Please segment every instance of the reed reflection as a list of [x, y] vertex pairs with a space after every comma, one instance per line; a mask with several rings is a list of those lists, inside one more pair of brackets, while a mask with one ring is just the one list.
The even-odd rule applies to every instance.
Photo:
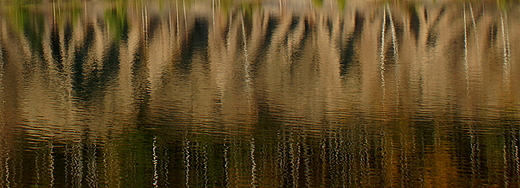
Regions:
[[518, 136], [520, 84], [518, 80], [519, 59], [518, 10], [517, 2], [407, 2], [281, 1], [116, 1], [107, 2], [59, 2], [32, 4], [5, 3], [0, 10], [1, 109], [0, 186], [15, 187], [29, 185], [79, 187], [151, 186], [158, 187], [281, 187], [420, 186], [466, 186], [471, 185], [518, 186], [519, 168]]

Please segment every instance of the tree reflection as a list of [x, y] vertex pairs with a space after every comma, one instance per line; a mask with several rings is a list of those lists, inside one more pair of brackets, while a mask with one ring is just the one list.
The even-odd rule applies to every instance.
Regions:
[[26, 185], [89, 187], [141, 186], [188, 187], [284, 187], [417, 186], [458, 186], [473, 185], [516, 186], [519, 178], [518, 124], [519, 80], [514, 72], [519, 68], [517, 53], [520, 38], [515, 34], [518, 15], [516, 2], [447, 2], [407, 1], [400, 2], [294, 1], [116, 1], [93, 2], [7, 3], [0, 10], [0, 46], [2, 111], [0, 133], [0, 185], [16, 187]]

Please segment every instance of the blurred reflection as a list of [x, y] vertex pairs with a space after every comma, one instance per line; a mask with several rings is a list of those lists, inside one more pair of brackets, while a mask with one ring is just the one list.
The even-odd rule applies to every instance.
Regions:
[[301, 1], [291, 0], [131, 1], [115, 0], [111, 1], [60, 1], [7, 3], [0, 1], [0, 98], [0, 183], [1, 187], [42, 186], [73, 187], [313, 187], [385, 187], [518, 186], [520, 171], [519, 131], [520, 74], [515, 74], [520, 68], [520, 44], [518, 3], [507, 1], [486, 2], [420, 1]]

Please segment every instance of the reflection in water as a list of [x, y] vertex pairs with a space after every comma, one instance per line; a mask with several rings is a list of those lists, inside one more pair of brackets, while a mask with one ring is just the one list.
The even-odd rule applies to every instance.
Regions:
[[224, 187], [285, 187], [316, 186], [333, 187], [368, 186], [373, 187], [416, 186], [518, 186], [520, 172], [519, 145], [519, 121], [520, 83], [518, 58], [520, 35], [516, 34], [520, 17], [517, 2], [424, 2], [279, 1], [124, 1], [106, 2], [4, 3], [0, 9], [0, 84], [1, 88], [0, 185], [7, 187], [21, 187], [30, 185], [68, 187]]

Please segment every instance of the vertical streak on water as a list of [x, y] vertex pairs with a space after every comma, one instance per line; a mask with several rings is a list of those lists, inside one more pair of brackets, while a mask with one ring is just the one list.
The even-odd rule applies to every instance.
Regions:
[[[310, 162], [311, 157], [309, 149], [310, 147], [305, 143], [307, 142], [303, 141], [303, 164], [305, 167], [304, 171], [305, 183], [304, 187], [310, 187], [312, 186], [311, 177], [312, 170], [310, 166]], [[345, 169], [344, 167], [343, 169]]]
[[518, 143], [518, 138], [515, 136], [514, 142], [512, 143], [514, 146], [514, 158], [515, 164], [514, 166], [516, 174], [517, 184], [520, 182], [520, 179], [518, 178], [520, 174], [520, 168], [519, 149], [518, 145], [515, 144]]
[[109, 166], [107, 160], [109, 153], [110, 152], [108, 148], [108, 142], [105, 146], [106, 152], [103, 152], [103, 157], [102, 155], [103, 160], [102, 161], [104, 170], [103, 175], [105, 179], [104, 185], [108, 186], [110, 185], [110, 181], [109, 170]]
[[[470, 125], [470, 141], [471, 153], [470, 158], [471, 162], [472, 178], [472, 186], [476, 185], [475, 184], [473, 180], [478, 178], [478, 176], [479, 162], [478, 164], [480, 152], [479, 149], [478, 135], [472, 122]], [[478, 71], [481, 71], [480, 48], [478, 36], [476, 23], [472, 6], [472, 3], [469, 3], [470, 13], [471, 17], [472, 25], [474, 32], [476, 45], [477, 61], [477, 67]], [[482, 78], [480, 74], [476, 74], [479, 78], [479, 82], [480, 82]]]
[[80, 143], [77, 143], [73, 145], [72, 152], [72, 173], [71, 171], [73, 177], [72, 184], [75, 187], [82, 187], [83, 171], [83, 163], [82, 165], [83, 158], [83, 154], [81, 150], [81, 148], [82, 148]]
[[[66, 179], [65, 183], [65, 187], [72, 187], [72, 184], [69, 177], [69, 168], [71, 168], [71, 163], [72, 163], [69, 156], [71, 155], [65, 155], [64, 160], [65, 164], [64, 169], [65, 178], [64, 176], [65, 181]], [[65, 149], [67, 154], [71, 154], [71, 152], [69, 152], [68, 144], [65, 144]]]
[[470, 124], [470, 141], [471, 153], [470, 158], [471, 162], [472, 180], [472, 186], [474, 186], [474, 179], [478, 178], [478, 163], [479, 147], [477, 135], [475, 130], [474, 129], [473, 124]]
[[157, 148], [156, 144], [157, 140], [157, 137], [155, 136], [153, 137], [152, 148], [152, 160], [154, 172], [153, 175], [153, 185], [154, 187], [158, 187], [158, 180], [159, 176], [157, 171], [158, 157], [156, 152]]
[[322, 183], [320, 184], [325, 185], [326, 185], [327, 181], [326, 182], [327, 176], [327, 165], [326, 163], [328, 162], [326, 158], [326, 152], [327, 154], [326, 148], [327, 150], [326, 144], [326, 140], [324, 136], [322, 140], [321, 138], [321, 144], [320, 149], [321, 147], [320, 157], [322, 165], [321, 173], [322, 175], [321, 179]]
[[9, 161], [10, 157], [8, 155], [5, 160], [5, 180], [6, 184], [5, 184], [7, 188], [11, 187], [10, 186], [9, 175], [10, 177], [9, 168]]
[[[83, 5], [84, 15], [90, 15], [88, 13], [87, 2], [88, 1], [83, 1]], [[87, 20], [87, 19], [85, 19], [83, 20], [85, 25], [88, 25], [86, 24]]]
[[212, 3], [211, 6], [211, 19], [213, 23], [213, 35], [216, 35], [217, 29], [216, 30], [215, 15], [215, 10], [217, 6], [215, 2], [215, 0], [212, 0], [211, 3]]
[[[340, 174], [342, 178], [341, 179], [342, 183], [341, 185], [342, 187], [346, 187], [348, 186], [347, 181], [348, 183], [348, 176], [349, 176], [347, 171], [348, 169], [347, 167], [348, 163], [346, 162], [348, 159], [346, 154], [347, 150], [343, 149], [347, 147], [343, 145], [346, 143], [345, 138], [340, 135], [339, 134], [339, 138], [341, 138], [340, 142], [338, 146], [338, 151], [340, 154], [340, 159], [339, 159], [342, 163], [341, 174]], [[305, 162], [306, 168], [308, 164], [306, 160]], [[306, 155], [305, 155], [306, 159], [310, 156]], [[341, 129], [337, 131], [340, 132], [341, 130]], [[306, 186], [309, 187], [310, 185], [310, 184]]]
[[507, 172], [508, 167], [507, 152], [507, 143], [506, 139], [504, 135], [502, 135], [503, 141], [504, 139], [503, 154], [503, 170], [502, 174], [503, 174], [504, 187], [510, 187], [509, 184]]
[[224, 143], [224, 149], [223, 153], [224, 157], [224, 171], [226, 187], [231, 187], [230, 183], [229, 174], [229, 164], [228, 151], [229, 149], [226, 143]]
[[206, 144], [205, 143], [202, 147], [202, 152], [201, 152], [203, 163], [203, 175], [204, 183], [204, 187], [208, 187], [208, 157]]
[[[5, 105], [4, 84], [4, 76], [3, 46], [2, 44], [3, 32], [0, 32], [0, 90], [2, 91], [0, 94], [0, 130], [4, 132], [5, 135], [7, 133], [5, 129], [6, 128], [5, 123], [5, 116], [4, 118], [5, 110]], [[2, 149], [2, 155], [0, 155], [0, 157], [4, 158], [5, 156], [5, 185], [6, 187], [10, 187], [9, 176], [9, 167], [8, 163], [9, 157], [9, 150], [5, 147], [7, 147], [6, 142], [6, 138], [2, 136], [0, 139], [0, 146], [2, 146], [1, 151]]]
[[518, 134], [515, 140], [515, 160], [516, 162], [515, 168], [516, 167], [517, 184], [520, 184], [520, 178], [517, 177], [520, 177], [520, 160], [519, 151], [520, 153], [518, 145], [516, 145], [517, 144], [519, 140], [518, 140], [520, 137], [517, 137], [520, 136], [520, 132], [519, 131], [519, 136]]
[[257, 187], [258, 181], [258, 179], [256, 173], [257, 169], [256, 168], [257, 165], [255, 159], [255, 142], [254, 138], [251, 138], [250, 144], [250, 148], [251, 164], [252, 164], [251, 169], [251, 187]]
[[215, 2], [215, 0], [212, 0], [212, 23], [214, 36], [216, 32], [216, 28], [215, 25], [216, 27], [215, 20], [215, 5], [216, 7]]
[[394, 53], [395, 69], [396, 84], [397, 98], [397, 104], [399, 104], [400, 100], [399, 92], [400, 88], [399, 89], [400, 83], [399, 74], [400, 76], [399, 69], [399, 65], [398, 60], [399, 62], [398, 53], [398, 45], [395, 27], [394, 21], [393, 20], [391, 11], [388, 4], [386, 5], [388, 11], [390, 24], [391, 27], [392, 43]]
[[299, 184], [299, 174], [300, 168], [299, 170], [300, 164], [300, 144], [297, 142], [292, 141], [293, 144], [291, 145], [294, 145], [291, 150], [292, 155], [292, 159], [291, 161], [293, 169], [292, 176], [293, 176], [292, 178], [294, 183], [293, 184], [294, 187], [300, 187]]
[[245, 58], [244, 72], [245, 76], [245, 82], [246, 86], [245, 90], [246, 96], [247, 94], [246, 99], [248, 99], [248, 103], [252, 102], [251, 101], [251, 81], [250, 74], [251, 70], [250, 69], [251, 63], [249, 60], [249, 56], [247, 46], [247, 38], [245, 28], [244, 17], [243, 12], [242, 10], [241, 19], [242, 30], [243, 40], [243, 47]]
[[330, 148], [330, 149], [327, 154], [328, 154], [328, 160], [330, 172], [328, 178], [329, 180], [328, 185], [333, 186], [338, 186], [338, 181], [340, 181], [340, 179], [336, 171], [338, 168], [340, 164], [338, 161], [338, 140], [340, 139], [337, 133], [337, 132], [330, 134], [328, 138], [328, 148]]
[[365, 178], [367, 182], [367, 186], [371, 185], [369, 180], [371, 171], [370, 159], [369, 146], [370, 148], [369, 143], [367, 126], [364, 126], [363, 140], [364, 140], [362, 145], [364, 154], [364, 158], [363, 160], [365, 164], [364, 163], [363, 175], [362, 179], [364, 182]]
[[[388, 4], [386, 6], [389, 15], [389, 19], [391, 32], [393, 52], [395, 67], [395, 71], [394, 76], [395, 74], [396, 88], [396, 105], [399, 105], [401, 97], [400, 96], [400, 78], [399, 57], [399, 53], [395, 25], [392, 14], [391, 10]], [[401, 172], [400, 179], [400, 186], [406, 187], [407, 178], [408, 172], [408, 163], [407, 154], [405, 148], [405, 141], [406, 143], [405, 135], [401, 134], [400, 135], [400, 174]], [[382, 140], [383, 150], [382, 155], [384, 156], [386, 151], [390, 151], [386, 148], [388, 144], [385, 143], [385, 141], [388, 136], [385, 130], [381, 130], [382, 132]], [[389, 182], [391, 186], [393, 182]], [[390, 164], [384, 164], [387, 165], [392, 165]], [[386, 161], [385, 159], [381, 161]]]
[[468, 54], [468, 49], [467, 30], [467, 25], [466, 10], [466, 6], [464, 3], [463, 8], [463, 21], [464, 27], [463, 25], [464, 31], [464, 69], [465, 73], [466, 89], [466, 98], [469, 99], [469, 77]]
[[480, 55], [480, 48], [478, 36], [476, 23], [473, 10], [472, 5], [473, 4], [469, 3], [470, 12], [472, 21], [472, 25], [474, 30], [475, 39], [476, 43], [477, 55], [477, 65], [480, 71], [481, 66]]
[[[242, 175], [244, 174], [242, 170], [246, 170], [245, 169], [241, 164], [240, 166], [240, 162], [244, 161], [245, 163], [245, 160], [238, 159], [233, 156], [232, 155], [232, 159], [234, 159], [234, 161], [232, 161], [232, 171], [234, 172], [232, 175], [233, 180], [232, 181], [232, 185], [237, 186], [238, 186], [242, 185], [242, 181], [241, 181], [243, 177], [246, 178]], [[232, 152], [235, 151], [240, 148], [242, 143], [241, 142], [239, 143], [235, 142], [230, 144]]]
[[143, 6], [144, 6], [143, 9], [143, 26], [144, 32], [143, 30], [145, 42], [145, 46], [147, 46], [148, 42], [148, 29], [149, 25], [148, 20], [148, 8], [147, 3], [144, 3]]
[[[511, 173], [513, 171], [517, 173], [515, 175], [511, 174], [511, 177], [507, 177], [509, 178], [518, 180], [515, 182], [518, 183], [518, 181], [519, 181], [517, 177], [518, 177], [518, 147], [516, 143], [518, 143], [518, 139], [514, 133], [507, 137], [511, 137], [507, 146], [510, 147], [510, 152], [511, 150], [510, 156], [508, 156], [510, 159], [510, 164], [509, 162], [505, 169], [510, 168]], [[514, 131], [510, 129], [505, 131]], [[505, 171], [504, 174], [507, 174], [507, 171]], [[516, 175], [516, 179], [515, 177]]]
[[279, 181], [280, 186], [285, 186], [284, 182], [282, 182], [284, 177], [283, 176], [284, 169], [283, 162], [283, 148], [282, 150], [283, 142], [283, 138], [281, 138], [280, 132], [277, 133], [276, 152], [276, 159], [275, 157], [276, 163], [278, 168], [276, 169], [277, 175], [281, 181], [280, 183]]
[[[141, 15], [141, 29], [144, 36], [143, 37], [147, 36], [146, 35], [146, 30], [145, 26], [146, 28], [144, 21], [145, 23], [145, 18], [144, 13], [145, 15], [144, 11], [145, 12], [144, 8], [145, 7], [141, 8], [140, 13], [141, 13], [140, 17]], [[144, 6], [143, 1], [144, 0], [141, 0], [140, 3], [140, 5]]]
[[510, 66], [509, 63], [509, 39], [508, 32], [506, 29], [504, 22], [504, 13], [507, 21], [507, 14], [500, 11], [501, 28], [502, 32], [503, 48], [503, 80], [506, 92], [507, 91], [509, 91]]
[[384, 64], [385, 58], [384, 50], [385, 44], [385, 39], [386, 21], [386, 9], [383, 9], [383, 16], [381, 33], [381, 37], [380, 56], [380, 69], [381, 85], [383, 101], [384, 101], [386, 97], [385, 98], [386, 93], [385, 88], [385, 79], [384, 75], [385, 67], [385, 62]]
[[[385, 68], [385, 42], [386, 20], [386, 11], [388, 7], [388, 5], [384, 8], [383, 9], [383, 13], [381, 29], [381, 45], [379, 50], [380, 52], [380, 76], [381, 80], [382, 102], [382, 107], [384, 110], [386, 96], [385, 77], [384, 78]], [[363, 151], [364, 149], [364, 154], [365, 156], [361, 156], [361, 164], [364, 168], [365, 164], [362, 163], [366, 163], [366, 169], [362, 169], [366, 172], [368, 172], [366, 170], [370, 171], [370, 169], [368, 159], [368, 151], [366, 148], [367, 139], [366, 134], [364, 138], [364, 143], [362, 143]], [[362, 158], [366, 157], [366, 161]], [[364, 127], [364, 128], [366, 132], [366, 127]], [[380, 131], [382, 132], [386, 132], [382, 130]], [[383, 127], [384, 126], [381, 126], [381, 130]]]
[[290, 136], [287, 136], [288, 133], [284, 132], [282, 132], [279, 151], [278, 150], [280, 158], [279, 156], [280, 161], [281, 173], [283, 184], [283, 186], [288, 187], [289, 185], [290, 187], [292, 182], [290, 181], [289, 176], [292, 170], [290, 164], [291, 166], [290, 159], [291, 155], [290, 146]]
[[51, 140], [50, 145], [50, 151], [49, 155], [50, 159], [49, 167], [50, 177], [50, 182], [49, 186], [52, 187], [53, 187], [54, 183], [54, 169], [55, 171], [54, 163], [54, 159], [53, 155], [54, 151], [54, 146]]
[[251, 78], [250, 74], [251, 70], [251, 63], [249, 59], [249, 55], [247, 45], [247, 37], [245, 29], [244, 16], [244, 12], [242, 9], [241, 20], [242, 29], [243, 43], [243, 47], [245, 59], [244, 67], [245, 81], [245, 93], [247, 101], [249, 113], [250, 115], [252, 109], [251, 104], [253, 99], [252, 98], [252, 91], [253, 89], [251, 85]]
[[83, 181], [85, 181], [87, 187], [98, 187], [98, 172], [96, 160], [97, 146], [95, 143], [85, 143], [81, 148], [84, 152], [81, 154], [85, 157], [82, 157], [81, 164], [85, 163], [85, 168], [81, 167], [83, 172], [84, 170], [85, 174]]
[[187, 188], [191, 187], [189, 185], [190, 162], [190, 150], [189, 152], [190, 146], [190, 141], [189, 140], [185, 140], [184, 142], [184, 146], [183, 150], [184, 158], [185, 176], [185, 187]]
[[188, 31], [187, 33], [188, 28], [187, 23], [187, 15], [185, 1], [183, 0], [183, 6], [184, 22], [184, 27], [186, 35], [187, 37], [188, 35], [187, 36]]
[[[243, 48], [245, 56], [245, 65], [244, 69], [245, 75], [245, 81], [247, 86], [249, 86], [250, 78], [250, 63], [248, 57], [247, 42], [247, 38], [245, 30], [244, 17], [243, 12], [242, 10], [241, 19], [242, 30], [243, 40]], [[246, 88], [249, 89], [249, 87]]]
[[180, 32], [179, 17], [179, 8], [178, 1], [175, 1], [176, 5], [175, 8], [176, 6], [176, 32], [177, 44], [181, 43], [180, 42], [180, 36], [179, 38]]
[[401, 180], [401, 185], [402, 187], [406, 187], [406, 180], [410, 178], [411, 177], [407, 177], [409, 174], [408, 169], [409, 171], [409, 163], [407, 157], [407, 153], [406, 148], [407, 150], [406, 143], [406, 139], [404, 134], [402, 132], [400, 135], [400, 160], [401, 168], [400, 166]]
[[172, 47], [173, 45], [173, 30], [172, 17], [171, 8], [172, 10], [171, 6], [173, 5], [169, 4], [168, 5], [168, 34], [169, 40], [168, 38], [169, 46]]
[[87, 171], [89, 175], [89, 187], [99, 187], [98, 171], [97, 166], [96, 158], [98, 149], [96, 148], [97, 146], [96, 144], [92, 143], [91, 149], [89, 146], [89, 154], [88, 156], [89, 158]]
[[211, 0], [211, 19], [213, 26], [212, 24], [213, 30], [213, 35], [216, 36], [216, 31], [217, 33], [215, 22], [215, 0]]
[[170, 163], [168, 153], [168, 149], [165, 149], [164, 152], [164, 183], [165, 181], [164, 186], [166, 187], [170, 187], [169, 184], [170, 184], [169, 181], [169, 168], [168, 164]]
[[[232, 22], [233, 18], [233, 13], [231, 12], [230, 11], [229, 16], [228, 29], [226, 37], [226, 52], [228, 53], [230, 52], [229, 48], [230, 50], [231, 42], [231, 32], [233, 31], [231, 31], [233, 20]], [[228, 55], [230, 54], [225, 54]]]
[[[34, 168], [36, 175], [36, 184], [39, 185], [40, 183], [40, 167], [41, 165], [39, 163], [39, 152], [44, 149], [37, 148], [39, 149], [35, 150], [35, 164]], [[36, 148], [38, 147], [36, 146], [35, 146]]]
[[279, 12], [282, 13], [282, 0], [279, 0]]
[[[467, 25], [466, 6], [464, 3], [463, 8], [464, 40], [464, 68], [465, 72], [466, 90], [466, 99], [469, 100], [469, 93], [470, 95], [469, 86], [469, 75], [468, 54], [468, 39], [467, 34], [468, 36]], [[470, 156], [471, 170], [471, 184], [473, 188], [475, 185], [475, 181], [477, 177], [478, 173], [477, 164], [476, 158], [477, 159], [476, 151], [475, 138], [475, 131], [472, 123], [470, 122], [469, 121], [470, 140], [470, 144], [471, 152]], [[475, 24], [472, 12], [472, 9], [470, 9], [473, 24]]]
[[57, 20], [56, 9], [56, 5], [55, 7], [56, 2], [52, 2], [52, 13], [53, 17], [52, 15], [53, 21], [53, 23], [57, 23], [56, 20]]

